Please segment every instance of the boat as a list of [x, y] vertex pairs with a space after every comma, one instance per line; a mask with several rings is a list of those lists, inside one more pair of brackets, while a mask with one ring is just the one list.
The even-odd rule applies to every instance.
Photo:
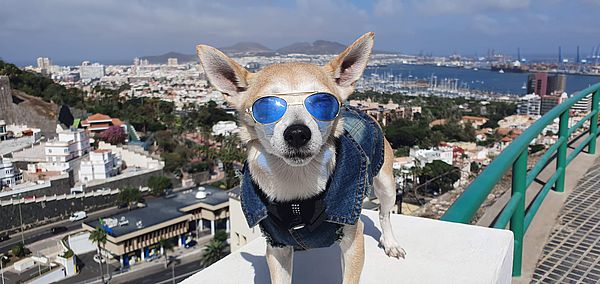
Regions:
[[505, 73], [503, 69], [500, 69], [498, 72], [502, 74]]

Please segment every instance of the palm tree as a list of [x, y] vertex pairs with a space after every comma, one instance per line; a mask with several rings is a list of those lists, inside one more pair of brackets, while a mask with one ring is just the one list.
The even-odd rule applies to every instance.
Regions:
[[162, 239], [159, 242], [159, 243], [162, 249], [165, 259], [165, 268], [167, 268], [168, 264], [168, 251], [173, 251], [174, 247], [174, 244], [170, 240]]
[[102, 282], [103, 283], [105, 283], [104, 274], [102, 268], [102, 256], [100, 252], [101, 246], [103, 247], [105, 244], [107, 240], [107, 236], [105, 231], [101, 228], [96, 226], [95, 230], [90, 233], [89, 240], [96, 244], [97, 245], [97, 249], [99, 260], [100, 271]]
[[213, 238], [204, 248], [202, 263], [202, 267], [208, 267], [222, 258], [227, 254], [227, 243], [218, 239]]

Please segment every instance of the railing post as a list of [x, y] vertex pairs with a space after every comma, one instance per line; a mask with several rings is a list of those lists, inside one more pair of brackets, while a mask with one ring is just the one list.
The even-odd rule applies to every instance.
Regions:
[[589, 135], [593, 137], [588, 144], [589, 146], [588, 150], [589, 154], [595, 154], [596, 150], [596, 137], [598, 134], [598, 122], [600, 95], [600, 90], [597, 90], [593, 93], [592, 98], [592, 111], [596, 111], [596, 114], [591, 117], [590, 122], [590, 133]]
[[524, 232], [525, 198], [526, 185], [527, 167], [528, 149], [526, 148], [521, 153], [517, 159], [513, 164], [512, 173], [512, 190], [511, 194], [515, 196], [516, 192], [521, 194], [521, 198], [510, 221], [510, 229], [514, 235], [513, 269], [512, 274], [514, 276], [521, 276], [522, 256]]
[[565, 138], [563, 143], [559, 146], [557, 153], [557, 159], [556, 168], [558, 172], [558, 177], [555, 186], [555, 192], [564, 192], [565, 176], [566, 163], [567, 153], [568, 136], [569, 126], [568, 122], [569, 120], [569, 108], [560, 115], [559, 126], [559, 138]]

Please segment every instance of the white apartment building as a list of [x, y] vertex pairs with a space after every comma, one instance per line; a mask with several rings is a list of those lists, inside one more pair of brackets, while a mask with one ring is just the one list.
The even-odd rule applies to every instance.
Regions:
[[83, 80], [89, 80], [98, 79], [102, 78], [105, 74], [105, 66], [98, 63], [94, 63], [92, 64], [88, 61], [84, 61], [80, 67], [80, 79]]
[[410, 151], [409, 156], [415, 159], [415, 163], [418, 163], [420, 167], [424, 167], [428, 163], [430, 163], [436, 160], [440, 160], [450, 165], [454, 164], [453, 163], [453, 147], [439, 147], [437, 148], [427, 149], [411, 148]]
[[0, 141], [6, 140], [7, 138], [8, 133], [7, 132], [6, 124], [4, 120], [0, 120]]
[[591, 98], [592, 94], [590, 94], [586, 96], [579, 101], [574, 104], [571, 109], [573, 112], [586, 113], [590, 112], [591, 110]]
[[11, 187], [16, 185], [22, 178], [21, 172], [17, 169], [15, 169], [10, 159], [0, 158], [0, 191], [4, 186]]
[[45, 152], [46, 162], [39, 166], [46, 171], [57, 171], [64, 172], [69, 170], [73, 167], [71, 161], [75, 158], [80, 157], [86, 154], [90, 151], [90, 147], [89, 138], [83, 129], [69, 129], [58, 132], [58, 138], [46, 143], [44, 151]]
[[232, 134], [240, 132], [238, 127], [234, 121], [218, 121], [212, 128], [212, 135], [215, 136], [221, 135], [224, 136], [228, 136]]
[[89, 160], [82, 161], [80, 165], [79, 177], [79, 181], [83, 183], [94, 180], [102, 180], [116, 175], [121, 165], [121, 161], [111, 150], [105, 149], [91, 151], [89, 155]]
[[518, 102], [517, 113], [517, 114], [524, 115], [536, 115], [536, 116], [541, 114], [541, 97], [535, 94], [529, 94], [520, 98]]

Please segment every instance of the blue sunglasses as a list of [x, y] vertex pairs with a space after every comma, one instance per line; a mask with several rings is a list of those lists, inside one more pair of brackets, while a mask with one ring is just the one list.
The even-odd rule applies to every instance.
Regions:
[[[278, 96], [273, 95], [257, 99], [252, 105], [252, 107], [246, 110], [258, 124], [270, 124], [279, 121], [285, 114], [289, 105], [299, 104], [301, 103], [289, 103], [284, 99]], [[316, 119], [322, 121], [332, 121], [339, 115], [341, 103], [336, 97], [330, 93], [320, 92], [302, 92], [293, 94], [309, 94], [302, 103], [307, 111]]]

